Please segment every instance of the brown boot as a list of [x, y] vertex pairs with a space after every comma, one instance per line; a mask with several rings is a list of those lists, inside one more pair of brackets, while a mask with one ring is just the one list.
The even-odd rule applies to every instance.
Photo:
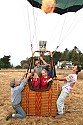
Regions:
[[8, 119], [11, 118], [12, 118], [12, 113], [11, 113], [6, 117], [6, 121], [10, 120]]

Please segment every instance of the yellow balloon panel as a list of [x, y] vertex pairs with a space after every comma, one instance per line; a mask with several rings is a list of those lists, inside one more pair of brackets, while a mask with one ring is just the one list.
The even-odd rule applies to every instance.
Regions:
[[41, 9], [42, 10], [46, 13], [53, 13], [56, 6], [56, 4], [55, 0], [42, 0], [42, 4]]

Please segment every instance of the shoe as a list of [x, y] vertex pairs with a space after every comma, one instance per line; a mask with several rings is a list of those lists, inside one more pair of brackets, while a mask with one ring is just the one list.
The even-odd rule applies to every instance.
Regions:
[[63, 117], [64, 114], [58, 114], [54, 117], [57, 118]]
[[12, 118], [12, 114], [11, 113], [6, 117], [6, 121], [10, 120], [8, 119], [11, 118]]

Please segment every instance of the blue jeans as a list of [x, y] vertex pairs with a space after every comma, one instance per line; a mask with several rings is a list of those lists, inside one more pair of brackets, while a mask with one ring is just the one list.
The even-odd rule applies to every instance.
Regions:
[[17, 113], [12, 116], [14, 118], [25, 118], [26, 116], [26, 114], [20, 104], [19, 104], [15, 106], [13, 106], [13, 108], [16, 112]]
[[64, 112], [64, 102], [65, 98], [70, 94], [68, 93], [63, 90], [62, 90], [60, 95], [57, 100], [57, 104], [58, 114], [63, 114]]

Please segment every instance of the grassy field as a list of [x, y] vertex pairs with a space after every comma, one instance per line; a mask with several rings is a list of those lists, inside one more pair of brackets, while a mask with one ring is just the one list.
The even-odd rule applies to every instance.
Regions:
[[[8, 121], [5, 120], [6, 117], [11, 111], [13, 114], [14, 110], [12, 108], [11, 103], [10, 88], [9, 84], [12, 78], [16, 78], [17, 80], [22, 76], [25, 71], [26, 70], [0, 70], [0, 125], [83, 125], [83, 71], [78, 75], [78, 79], [77, 83], [74, 88], [74, 90], [70, 95], [65, 101], [65, 105], [66, 105], [68, 111], [70, 111], [69, 113], [65, 113], [62, 117], [58, 118], [51, 117], [33, 116], [27, 116], [26, 118], [22, 119], [11, 119]], [[62, 77], [67, 75], [72, 71], [68, 70], [58, 70], [57, 68], [57, 75], [58, 77]], [[61, 83], [62, 85], [62, 82]]]

